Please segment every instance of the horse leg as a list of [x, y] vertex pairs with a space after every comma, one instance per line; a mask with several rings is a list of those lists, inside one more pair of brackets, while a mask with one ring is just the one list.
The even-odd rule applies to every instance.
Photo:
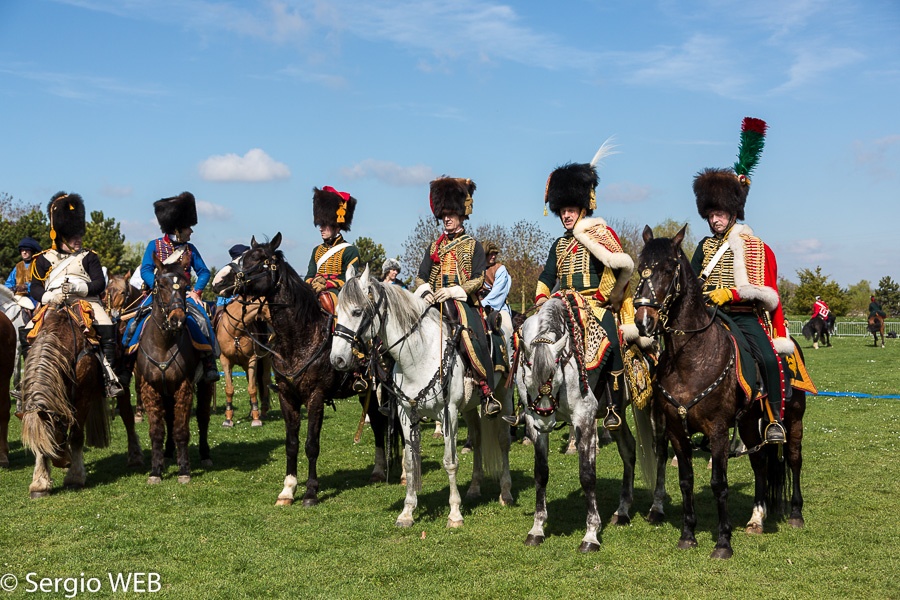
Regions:
[[546, 491], [549, 477], [548, 455], [549, 451], [549, 434], [538, 434], [533, 445], [535, 454], [534, 473], [536, 500], [533, 525], [524, 542], [526, 546], [539, 546], [545, 539], [544, 525], [547, 520]]
[[0, 390], [0, 467], [9, 467], [9, 457], [8, 434], [11, 406], [8, 382], [4, 382], [7, 383]]
[[568, 441], [566, 449], [564, 453], [567, 455], [574, 455], [578, 452], [576, 444], [576, 435], [575, 428], [574, 424], [570, 424], [569, 428]]
[[71, 459], [71, 463], [63, 482], [64, 487], [70, 489], [80, 489], [84, 487], [86, 480], [86, 472], [84, 462], [84, 442], [85, 436], [83, 427], [76, 424], [71, 427], [67, 442]]
[[174, 396], [167, 398], [160, 398], [164, 405], [164, 413], [166, 429], [165, 445], [164, 450], [164, 457], [168, 459], [175, 459], [175, 443], [173, 438], [174, 422], [174, 415], [175, 407]]
[[710, 445], [712, 465], [712, 473], [710, 483], [717, 505], [719, 519], [716, 545], [710, 556], [712, 558], [728, 559], [732, 557], [733, 553], [731, 545], [732, 528], [727, 509], [727, 501], [729, 492], [727, 477], [727, 467], [728, 453], [730, 441], [727, 427], [722, 431], [714, 431], [710, 433]]
[[148, 421], [148, 427], [151, 444], [151, 462], [150, 475], [148, 479], [148, 484], [156, 484], [161, 482], [161, 477], [164, 467], [164, 441], [166, 434], [166, 416], [162, 398], [145, 382], [141, 386], [142, 396], [146, 401], [144, 405]]
[[250, 357], [247, 368], [248, 394], [250, 398], [251, 406], [250, 417], [251, 415], [251, 427], [261, 427], [263, 424], [260, 418], [260, 411], [258, 399], [257, 376], [258, 363], [255, 354]]
[[442, 429], [442, 425], [441, 421], [435, 420], [435, 425], [434, 430], [432, 436], [433, 439], [441, 439], [444, 435]]
[[[447, 523], [447, 528], [457, 528], [462, 527], [464, 519], [460, 509], [461, 505], [461, 499], [457, 484], [457, 476], [459, 464], [455, 446], [458, 430], [458, 416], [452, 406], [449, 412], [449, 423], [443, 423], [444, 433], [444, 453], [443, 464], [448, 476], [450, 496], [449, 500], [450, 510]], [[473, 443], [473, 447], [479, 459], [475, 461], [478, 471], [478, 480], [477, 495], [480, 496], [480, 481], [481, 475], [480, 446]], [[473, 468], [473, 477], [472, 486], [476, 487], [476, 475]], [[479, 439], [477, 426], [472, 432]], [[469, 492], [473, 492], [471, 486]]]
[[[757, 535], [762, 534], [764, 530], [764, 522], [767, 513], [766, 500], [766, 470], [765, 447], [759, 451], [748, 454], [754, 477], [754, 496], [753, 507], [750, 519], [745, 527], [746, 533]], [[739, 424], [740, 435], [746, 446], [755, 447], [762, 442], [758, 422], [760, 417], [759, 410], [748, 413]]]
[[[233, 415], [234, 415], [233, 402], [234, 393], [233, 376], [233, 365], [230, 359], [222, 352], [220, 359], [225, 378], [225, 384], [224, 386], [226, 398], [225, 419], [222, 424], [222, 427], [230, 428], [234, 426]], [[249, 382], [249, 374], [248, 381]]]
[[127, 435], [127, 443], [128, 447], [127, 460], [127, 466], [132, 467], [143, 467], [144, 461], [139, 438], [136, 432], [135, 426], [136, 418], [131, 403], [129, 382], [120, 377], [120, 381], [124, 390], [116, 399], [118, 411]]
[[[406, 495], [403, 509], [395, 522], [395, 526], [405, 528], [413, 526], [413, 513], [417, 505], [417, 491], [421, 485], [419, 478], [421, 470], [413, 468], [420, 460], [419, 445], [411, 443], [405, 443], [403, 453], [404, 470], [406, 474]], [[412, 424], [405, 409], [400, 415], [401, 426], [404, 434], [404, 439], [408, 441], [413, 439], [413, 435], [420, 436], [419, 423]]]
[[656, 479], [654, 487], [652, 504], [646, 520], [652, 524], [661, 524], [665, 519], [664, 507], [666, 492], [665, 486], [666, 480], [666, 466], [669, 442], [665, 433], [665, 417], [658, 411], [654, 411], [654, 418], [652, 430], [653, 439], [656, 449], [657, 462], [656, 467]]
[[198, 447], [201, 460], [201, 466], [206, 469], [213, 467], [208, 439], [209, 425], [211, 417], [212, 405], [212, 398], [214, 393], [215, 383], [205, 382], [199, 382], [197, 390], [196, 417], [198, 428]]
[[686, 549], [696, 547], [697, 543], [694, 532], [696, 527], [696, 515], [694, 505], [694, 495], [693, 491], [694, 477], [692, 462], [692, 448], [685, 432], [681, 431], [682, 424], [678, 420], [673, 426], [680, 429], [673, 433], [669, 432], [672, 445], [678, 462], [679, 480], [683, 503], [683, 515], [682, 532], [677, 546], [681, 549]]
[[193, 397], [193, 387], [189, 381], [184, 381], [175, 392], [174, 399], [174, 418], [172, 434], [176, 449], [177, 461], [179, 473], [178, 482], [184, 484], [189, 483], [191, 479], [189, 455], [188, 450], [190, 434], [190, 424], [191, 408]]
[[803, 501], [801, 490], [802, 449], [803, 427], [802, 419], [805, 411], [805, 393], [794, 389], [792, 400], [786, 405], [785, 418], [788, 435], [786, 446], [786, 459], [791, 472], [792, 486], [791, 501], [791, 511], [789, 517], [789, 523], [792, 527], [799, 528], [804, 527], [805, 523], [802, 513]]
[[[473, 410], [467, 410], [464, 414], [468, 432], [466, 437], [472, 442], [473, 456], [473, 468], [472, 479], [466, 495], [466, 499], [475, 499], [481, 497], [481, 485], [484, 479], [483, 448], [483, 439], [481, 431], [481, 418], [478, 413], [477, 408]], [[444, 428], [449, 430], [449, 426]], [[450, 437], [448, 432], [446, 437]], [[455, 445], [455, 435], [453, 438]]]
[[286, 473], [282, 490], [276, 499], [276, 506], [288, 506], [293, 504], [296, 488], [298, 483], [297, 476], [297, 471], [299, 448], [299, 432], [301, 421], [300, 411], [294, 407], [290, 399], [286, 398], [284, 390], [279, 390], [280, 403], [286, 430], [285, 444], [286, 460]]
[[[497, 423], [498, 428], [497, 435], [499, 439], [499, 449], [501, 454], [500, 489], [501, 489], [499, 501], [502, 506], [509, 506], [513, 504], [514, 500], [511, 493], [511, 476], [509, 464], [509, 453], [514, 436], [510, 435], [512, 430], [504, 425]], [[498, 386], [502, 395], [500, 399], [503, 407], [501, 414], [506, 415], [510, 415], [514, 413], [512, 393], [502, 384]]]
[[319, 487], [317, 472], [317, 461], [320, 451], [320, 437], [322, 424], [324, 416], [324, 399], [321, 391], [317, 390], [312, 395], [308, 406], [307, 435], [305, 449], [308, 465], [308, 478], [306, 484], [306, 491], [302, 499], [304, 507], [315, 506], [318, 502], [317, 496]]
[[33, 479], [29, 487], [30, 498], [35, 499], [48, 496], [50, 493], [52, 485], [52, 480], [50, 476], [51, 463], [49, 458], [38, 452], [36, 455], [35, 466], [33, 474]]
[[596, 486], [596, 461], [597, 439], [596, 421], [593, 412], [586, 418], [580, 419], [575, 428], [576, 445], [578, 449], [579, 463], [579, 477], [582, 488], [585, 495], [587, 511], [586, 522], [586, 532], [578, 550], [583, 553], [598, 551], [600, 547], [599, 540], [597, 536], [601, 523], [597, 505]]
[[630, 512], [633, 501], [634, 482], [636, 459], [636, 441], [627, 423], [623, 417], [623, 425], [618, 430], [611, 432], [611, 436], [615, 440], [619, 454], [623, 462], [623, 474], [619, 505], [617, 509], [611, 518], [610, 523], [616, 525], [627, 525], [631, 523]]
[[369, 406], [365, 408], [365, 395], [359, 395], [360, 400], [366, 410], [374, 438], [375, 448], [374, 466], [368, 483], [381, 483], [387, 481], [387, 464], [385, 451], [386, 439], [386, 434], [388, 427], [388, 417], [382, 415], [378, 409], [377, 402], [374, 398], [370, 398]]

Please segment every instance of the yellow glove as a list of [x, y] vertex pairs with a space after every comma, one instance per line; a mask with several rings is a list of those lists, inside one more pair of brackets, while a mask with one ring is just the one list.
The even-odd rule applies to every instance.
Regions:
[[708, 297], [715, 305], [721, 305], [733, 301], [733, 295], [730, 289], [726, 288], [717, 288], [708, 293]]
[[320, 293], [326, 289], [326, 283], [324, 278], [320, 276], [316, 276], [309, 281], [309, 282], [313, 289], [316, 293]]

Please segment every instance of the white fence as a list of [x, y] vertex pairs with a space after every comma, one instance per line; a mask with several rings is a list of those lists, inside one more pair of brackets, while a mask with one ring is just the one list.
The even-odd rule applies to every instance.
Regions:
[[[835, 325], [835, 337], [861, 337], [871, 335], [868, 331], [866, 321], [851, 321], [849, 322], [837, 322]], [[788, 320], [787, 324], [792, 335], [799, 337], [802, 335], [802, 327], [808, 321], [794, 320]], [[885, 325], [885, 336], [892, 331], [900, 335], [900, 323], [888, 321]]]

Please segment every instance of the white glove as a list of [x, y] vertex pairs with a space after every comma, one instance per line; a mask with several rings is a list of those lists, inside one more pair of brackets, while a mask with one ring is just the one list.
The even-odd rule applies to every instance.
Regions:
[[424, 283], [415, 290], [414, 294], [420, 297], [428, 303], [430, 304], [434, 302], [434, 293], [429, 283]]
[[41, 303], [45, 305], [52, 304], [50, 303], [57, 304], [62, 303], [63, 299], [63, 295], [62, 291], [58, 290], [54, 290], [50, 291], [47, 291], [43, 294], [41, 299]]
[[77, 279], [67, 280], [61, 286], [64, 295], [65, 294], [83, 297], [87, 295], [88, 289], [87, 283], [82, 279]]
[[434, 301], [438, 303], [451, 299], [460, 301], [464, 301], [467, 299], [467, 295], [461, 286], [456, 285], [450, 286], [439, 289], [434, 295]]

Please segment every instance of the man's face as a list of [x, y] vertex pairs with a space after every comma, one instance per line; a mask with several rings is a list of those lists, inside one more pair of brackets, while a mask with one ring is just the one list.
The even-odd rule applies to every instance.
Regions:
[[496, 264], [498, 254], [495, 252], [493, 252], [487, 255], [487, 262], [489, 266], [492, 265]]
[[32, 259], [33, 253], [32, 249], [22, 248], [20, 250], [20, 255], [23, 261], [28, 262]]
[[79, 252], [82, 248], [82, 236], [76, 236], [72, 238], [67, 240], [62, 240], [61, 246], [63, 250], [69, 253]]
[[578, 220], [581, 211], [576, 207], [565, 207], [560, 210], [560, 219], [566, 230], [572, 230]]
[[320, 225], [319, 227], [322, 239], [327, 241], [335, 237], [336, 232], [336, 228], [329, 225]]
[[712, 232], [717, 235], [725, 234], [732, 220], [732, 216], [725, 211], [717, 210], [709, 212], [708, 219], [708, 223]]
[[442, 218], [442, 220], [446, 233], [456, 233], [461, 227], [462, 219], [459, 215], [447, 212], [445, 212]]
[[176, 241], [184, 243], [190, 241], [191, 235], [193, 231], [191, 227], [184, 227], [186, 228], [176, 229], [174, 234]]

